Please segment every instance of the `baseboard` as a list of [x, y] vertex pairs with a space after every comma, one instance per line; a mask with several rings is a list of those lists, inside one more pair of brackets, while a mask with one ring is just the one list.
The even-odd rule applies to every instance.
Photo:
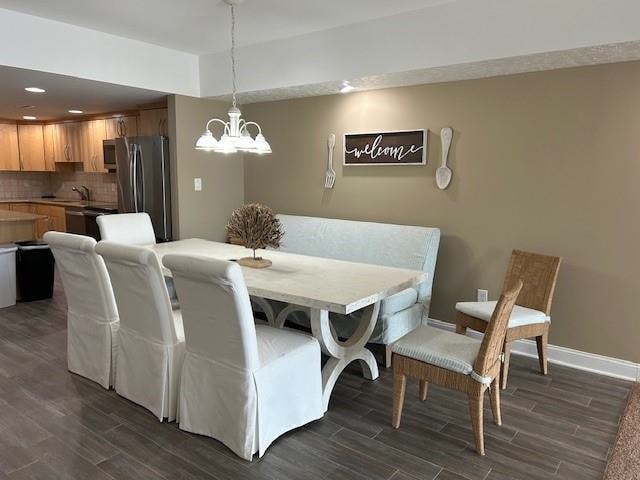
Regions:
[[[640, 364], [624, 360], [581, 351], [549, 344], [548, 349], [548, 362], [617, 378], [640, 382]], [[537, 349], [535, 341], [529, 340], [520, 340], [513, 343], [511, 353], [520, 355], [537, 358]], [[453, 324], [429, 318], [429, 325], [451, 331], [455, 331], [455, 325]], [[468, 330], [468, 335], [476, 338], [481, 337], [482, 333]]]

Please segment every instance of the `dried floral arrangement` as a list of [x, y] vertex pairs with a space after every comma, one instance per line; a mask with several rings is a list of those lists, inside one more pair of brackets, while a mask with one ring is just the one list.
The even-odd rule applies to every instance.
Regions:
[[242, 245], [253, 250], [253, 257], [248, 257], [237, 260], [242, 265], [257, 268], [263, 268], [271, 265], [271, 261], [256, 256], [256, 250], [269, 247], [278, 248], [283, 237], [284, 233], [281, 222], [276, 217], [270, 207], [255, 203], [245, 205], [233, 211], [226, 227], [228, 236], [231, 243]]

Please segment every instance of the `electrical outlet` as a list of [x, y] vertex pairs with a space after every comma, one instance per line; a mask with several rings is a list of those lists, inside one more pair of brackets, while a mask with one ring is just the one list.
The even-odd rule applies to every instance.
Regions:
[[202, 179], [200, 178], [194, 178], [194, 190], [197, 191], [201, 191], [202, 189]]
[[488, 300], [488, 290], [481, 289], [477, 289], [477, 301], [480, 302], [487, 302]]

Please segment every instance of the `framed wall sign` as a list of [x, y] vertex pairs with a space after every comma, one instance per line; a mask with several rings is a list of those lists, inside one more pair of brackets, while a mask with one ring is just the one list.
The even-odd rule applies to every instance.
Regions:
[[373, 133], [348, 133], [344, 135], [343, 148], [343, 165], [348, 166], [383, 165], [426, 165], [427, 138], [425, 130], [411, 130], [409, 131], [396, 131]]

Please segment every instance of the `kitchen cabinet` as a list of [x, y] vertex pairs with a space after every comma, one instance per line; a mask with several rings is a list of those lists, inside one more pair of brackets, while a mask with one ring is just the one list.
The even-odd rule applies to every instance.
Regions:
[[137, 118], [134, 116], [122, 116], [124, 117], [110, 118], [105, 120], [105, 139], [113, 139], [121, 137], [138, 135], [138, 131]]
[[84, 128], [83, 122], [71, 122], [67, 123], [55, 124], [54, 139], [55, 162], [83, 162], [82, 155], [83, 151], [82, 147]]
[[83, 167], [85, 172], [104, 172], [104, 161], [103, 140], [106, 139], [106, 131], [105, 120], [94, 120], [92, 121], [83, 122], [83, 127], [82, 156], [84, 163]]
[[17, 125], [20, 162], [21, 170], [26, 171], [46, 171], [44, 152], [44, 142], [43, 129], [42, 125], [36, 124]]
[[20, 212], [7, 211], [6, 209], [0, 209], [0, 243], [13, 243], [19, 241], [28, 241], [36, 239], [36, 223], [38, 219], [36, 215], [31, 215]]
[[26, 203], [16, 203], [14, 204], [10, 204], [10, 209], [13, 211], [27, 213], [36, 213], [36, 208], [34, 204]]
[[66, 232], [66, 213], [64, 207], [35, 204], [35, 213], [48, 217], [39, 221], [36, 225], [36, 234], [38, 239], [41, 239], [46, 231], [55, 231]]
[[168, 110], [164, 107], [159, 109], [141, 110], [138, 119], [138, 135], [161, 135], [168, 136]]
[[55, 162], [56, 157], [55, 155], [54, 142], [54, 138], [56, 126], [52, 124], [48, 124], [43, 126], [43, 151], [45, 167], [46, 171], [56, 171]]
[[66, 212], [65, 207], [50, 205], [31, 203], [13, 203], [11, 204], [0, 204], [0, 209], [8, 209], [15, 212], [20, 212], [41, 215], [45, 217], [35, 221], [35, 230], [37, 239], [41, 239], [47, 231], [55, 231], [66, 232]]
[[52, 125], [53, 149], [55, 162], [82, 162], [84, 171], [91, 172], [100, 172], [104, 171], [103, 147], [102, 142], [106, 137], [105, 124], [105, 120], [91, 120], [93, 121], [72, 122]]
[[0, 124], [0, 170], [6, 170], [20, 171], [20, 165], [18, 141], [17, 128], [16, 124]]

